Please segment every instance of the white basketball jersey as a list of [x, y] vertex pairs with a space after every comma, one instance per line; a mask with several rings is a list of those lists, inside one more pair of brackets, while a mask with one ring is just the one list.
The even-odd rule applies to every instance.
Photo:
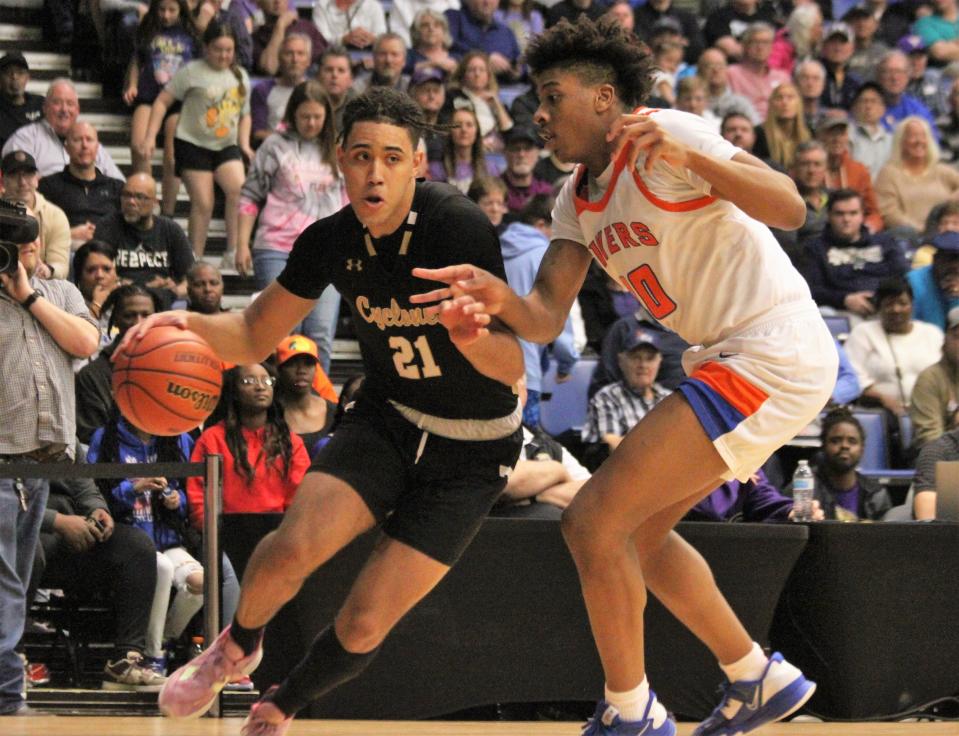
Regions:
[[[811, 300], [810, 290], [766, 226], [748, 216], [732, 203], [711, 196], [709, 183], [687, 169], [656, 161], [651, 172], [643, 170], [645, 155], [641, 153], [635, 171], [626, 170], [624, 155], [610, 165], [595, 182], [583, 182], [585, 166], [577, 166], [558, 197], [553, 213], [552, 239], [567, 239], [583, 244], [612, 277], [629, 288], [656, 318], [691, 344], [714, 344], [778, 305]], [[642, 109], [670, 134], [692, 148], [727, 161], [741, 150], [712, 131], [705, 119], [682, 111]]]

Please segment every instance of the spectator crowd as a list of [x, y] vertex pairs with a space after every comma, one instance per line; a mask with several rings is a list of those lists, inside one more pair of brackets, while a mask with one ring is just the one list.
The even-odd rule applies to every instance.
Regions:
[[[855, 414], [864, 408], [882, 414], [898, 468], [916, 468], [914, 519], [935, 516], [934, 462], [959, 458], [959, 5], [957, 0], [817, 2], [754, 0], [391, 0], [148, 0], [47, 1], [49, 36], [72, 55], [73, 80], [98, 79], [129, 115], [130, 165], [120, 169], [82, 108], [75, 81], [55, 78], [42, 97], [27, 91], [31, 65], [17, 50], [0, 57], [0, 169], [3, 200], [24, 204], [40, 224], [37, 242], [20, 247], [26, 281], [4, 280], [0, 301], [2, 330], [37, 332], [15, 357], [5, 344], [3, 414], [15, 409], [19, 420], [0, 430], [0, 460], [146, 462], [199, 460], [213, 451], [225, 456], [224, 512], [283, 513], [315, 454], [334, 430], [345, 403], [329, 380], [341, 296], [330, 286], [309, 315], [264, 364], [226, 367], [221, 404], [201, 430], [170, 439], [147, 435], [118, 414], [111, 392], [111, 355], [126, 331], [153, 312], [179, 307], [211, 314], [224, 309], [224, 273], [250, 277], [258, 291], [277, 279], [300, 232], [348, 203], [335, 155], [344, 104], [372, 85], [405, 90], [440, 131], [426, 133], [423, 178], [449, 183], [477, 203], [500, 233], [509, 281], [530, 287], [550, 239], [552, 200], [575, 168], [545, 152], [533, 118], [538, 101], [521, 56], [531, 37], [560, 21], [608, 15], [647, 45], [657, 67], [649, 108], [673, 107], [699, 117], [731, 143], [791, 176], [808, 209], [802, 228], [774, 234], [835, 331], [841, 363], [833, 398], [816, 428], [816, 518], [881, 520], [893, 505], [886, 490], [857, 470], [868, 437]], [[17, 543], [40, 539], [31, 567], [0, 566], [20, 579], [20, 619], [41, 587], [117, 590], [115, 648], [103, 673], [104, 687], [156, 691], [191, 633], [190, 620], [203, 605], [199, 554], [204, 488], [200, 479], [141, 478], [134, 469], [127, 480], [38, 483], [33, 531]], [[539, 505], [557, 514], [634, 425], [680, 383], [685, 342], [652, 320], [639, 297], [595, 268], [588, 275], [562, 337], [549, 348], [524, 343], [526, 451], [495, 513], [522, 514]], [[792, 516], [788, 479], [767, 466], [748, 483], [726, 482], [696, 507], [689, 518], [781, 522]], [[555, 439], [539, 426], [548, 373], [559, 387], [585, 354], [597, 364], [582, 398], [583, 426]], [[0, 619], [0, 686], [23, 661], [19, 627]], [[212, 219], [221, 199], [226, 245], [222, 258], [206, 253]], [[224, 558], [224, 620], [231, 620], [237, 587], [230, 561]], [[181, 185], [190, 201], [186, 229], [173, 218]], [[19, 691], [0, 693], [0, 715], [22, 708]], [[41, 386], [37, 402], [26, 401], [13, 376]], [[43, 683], [43, 669], [26, 667], [29, 682]], [[15, 330], [31, 314], [39, 326]]]

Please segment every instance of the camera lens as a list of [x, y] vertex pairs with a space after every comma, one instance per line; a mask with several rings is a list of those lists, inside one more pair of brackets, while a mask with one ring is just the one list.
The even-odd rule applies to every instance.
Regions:
[[12, 244], [4, 242], [0, 242], [0, 273], [11, 273], [16, 271], [19, 256], [17, 247]]

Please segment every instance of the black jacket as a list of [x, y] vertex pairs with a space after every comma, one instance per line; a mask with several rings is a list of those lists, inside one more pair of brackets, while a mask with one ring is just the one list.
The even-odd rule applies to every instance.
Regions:
[[120, 209], [120, 194], [125, 182], [107, 176], [97, 169], [95, 179], [89, 182], [75, 177], [66, 166], [63, 171], [42, 178], [38, 188], [45, 198], [62, 209], [66, 214], [71, 228], [89, 222], [94, 224]]

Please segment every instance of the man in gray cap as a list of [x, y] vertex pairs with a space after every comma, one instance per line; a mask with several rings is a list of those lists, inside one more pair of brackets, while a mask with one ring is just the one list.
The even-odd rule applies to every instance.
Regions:
[[851, 28], [844, 22], [838, 21], [827, 24], [823, 36], [821, 58], [827, 73], [825, 90], [821, 102], [824, 107], [848, 110], [856, 91], [863, 81], [848, 70], [848, 65], [855, 49], [855, 37]]
[[868, 167], [854, 159], [850, 151], [849, 136], [849, 122], [846, 112], [838, 110], [829, 110], [815, 130], [816, 138], [821, 141], [827, 153], [826, 187], [832, 191], [847, 187], [855, 190], [860, 196], [864, 210], [865, 224], [871, 233], [878, 233], [885, 228], [879, 209], [878, 200]]
[[17, 51], [12, 51], [0, 58], [0, 148], [13, 133], [20, 127], [39, 120], [42, 115], [43, 97], [26, 91], [26, 87], [29, 80], [29, 66], [23, 54]]

